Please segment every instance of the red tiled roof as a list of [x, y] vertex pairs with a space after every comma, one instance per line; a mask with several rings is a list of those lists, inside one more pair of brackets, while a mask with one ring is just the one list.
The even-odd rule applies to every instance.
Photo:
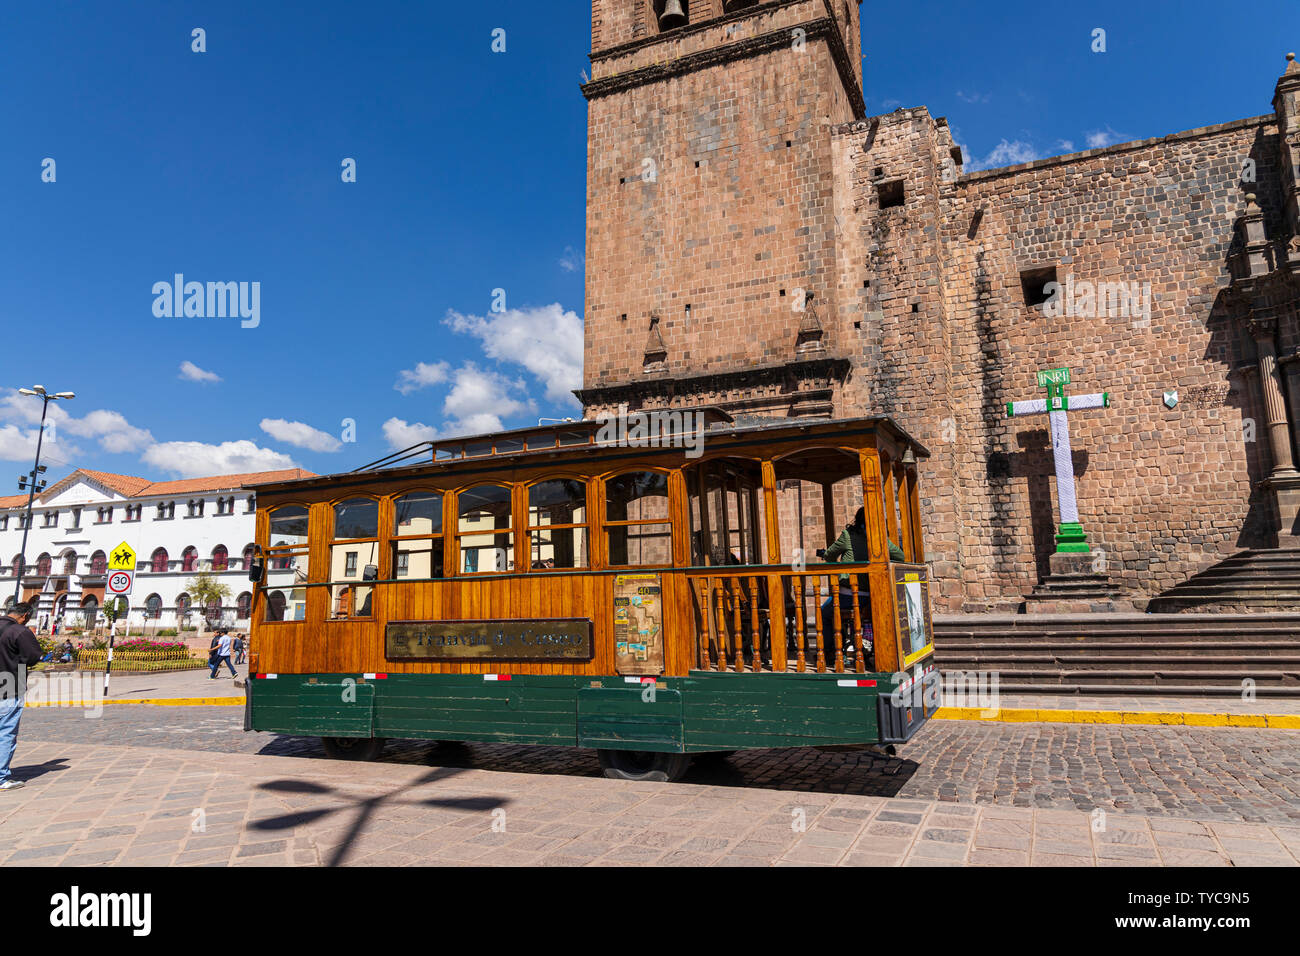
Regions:
[[136, 496], [148, 496], [174, 494], [184, 494], [240, 488], [250, 485], [317, 477], [315, 474], [299, 468], [294, 469], [177, 480], [150, 484], [145, 490], [139, 492]]
[[[314, 473], [299, 468], [283, 470], [237, 474], [157, 482], [142, 478], [83, 469], [78, 469], [45, 490], [36, 500], [45, 500], [71, 486], [79, 477], [83, 476], [128, 498], [177, 494], [187, 494], [237, 489], [250, 485], [317, 477]], [[0, 509], [26, 506], [27, 495], [0, 496]]]
[[148, 479], [84, 469], [78, 469], [47, 489], [39, 498], [47, 499], [61, 492], [75, 483], [79, 476], [83, 476], [126, 497], [132, 497], [153, 483]]

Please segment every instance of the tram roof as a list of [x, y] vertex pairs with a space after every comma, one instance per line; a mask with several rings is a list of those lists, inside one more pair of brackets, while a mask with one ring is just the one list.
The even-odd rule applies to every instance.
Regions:
[[[625, 446], [596, 440], [597, 433], [615, 419], [588, 419], [423, 442], [391, 454], [352, 471], [293, 480], [251, 484], [247, 488], [269, 491], [296, 489], [327, 485], [346, 479], [353, 481], [365, 475], [400, 477], [407, 474], [428, 474], [431, 468], [455, 470], [457, 466], [491, 464], [505, 468], [539, 462], [585, 449], [589, 451], [612, 451]], [[662, 446], [638, 448], [638, 452], [667, 454], [682, 451], [681, 447], [662, 447], [663, 440], [696, 432], [682, 427], [684, 413], [700, 413], [704, 418], [706, 443], [711, 440], [770, 436], [774, 441], [784, 436], [830, 437], [843, 433], [883, 431], [919, 459], [930, 457], [930, 451], [888, 416], [845, 418], [812, 417], [780, 418], [741, 414], [734, 416], [720, 408], [710, 406], [675, 409], [648, 409], [639, 413], [646, 417], [659, 412], [662, 430], [657, 432]], [[631, 415], [621, 421], [636, 422]]]

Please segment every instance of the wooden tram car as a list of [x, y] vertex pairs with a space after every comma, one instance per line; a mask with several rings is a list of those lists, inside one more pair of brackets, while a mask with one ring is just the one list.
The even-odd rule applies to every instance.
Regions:
[[[632, 779], [676, 779], [693, 754], [801, 746], [889, 745], [907, 740], [935, 709], [931, 622], [916, 467], [929, 452], [887, 418], [737, 423], [718, 409], [643, 418], [577, 422], [420, 445], [352, 473], [259, 486], [247, 730], [322, 737], [330, 755], [369, 760], [391, 737], [595, 748], [607, 775]], [[850, 519], [842, 481], [864, 508], [868, 559], [832, 564], [800, 548], [803, 514], [787, 515], [787, 541], [781, 537], [781, 508], [809, 496], [777, 493], [783, 481], [821, 486], [827, 547]], [[888, 542], [895, 542], [906, 560], [891, 562]]]

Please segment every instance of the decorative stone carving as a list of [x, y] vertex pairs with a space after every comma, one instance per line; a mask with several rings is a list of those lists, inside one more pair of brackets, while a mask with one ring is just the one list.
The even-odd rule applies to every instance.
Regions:
[[649, 371], [661, 371], [666, 366], [667, 350], [659, 329], [660, 316], [655, 314], [650, 317], [649, 333], [644, 351], [644, 370]]
[[801, 321], [796, 340], [796, 354], [802, 354], [825, 351], [825, 345], [823, 341], [824, 333], [816, 309], [812, 304], [814, 297], [814, 293], [806, 291]]

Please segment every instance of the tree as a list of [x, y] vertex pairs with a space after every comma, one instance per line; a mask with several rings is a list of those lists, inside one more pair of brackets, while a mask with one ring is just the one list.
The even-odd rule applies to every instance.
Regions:
[[215, 601], [219, 606], [224, 604], [231, 594], [228, 586], [218, 581], [208, 571], [199, 571], [190, 581], [187, 586], [188, 591], [192, 597], [204, 610], [204, 616], [208, 623], [212, 623], [209, 606]]
[[129, 606], [125, 597], [109, 598], [102, 606], [102, 611], [110, 626], [127, 614]]

